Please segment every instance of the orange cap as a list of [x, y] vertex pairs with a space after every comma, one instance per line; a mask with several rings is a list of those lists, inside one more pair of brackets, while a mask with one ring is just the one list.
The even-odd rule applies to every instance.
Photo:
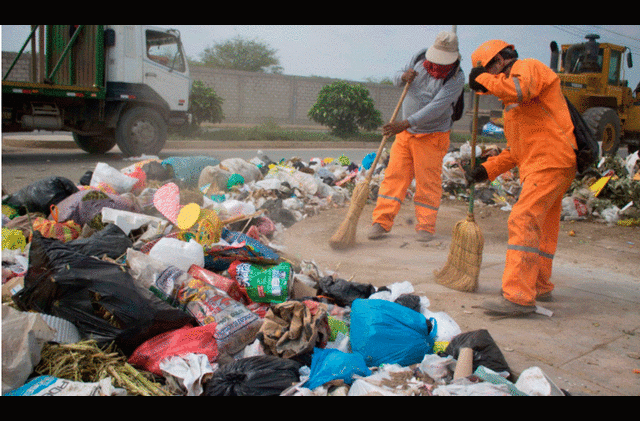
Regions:
[[485, 66], [502, 50], [507, 47], [515, 48], [512, 44], [509, 44], [504, 41], [500, 40], [491, 40], [487, 41], [478, 47], [472, 54], [471, 58], [473, 67], [481, 66]]

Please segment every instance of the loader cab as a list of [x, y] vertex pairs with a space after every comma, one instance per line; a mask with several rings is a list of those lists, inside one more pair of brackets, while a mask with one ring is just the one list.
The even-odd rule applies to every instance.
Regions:
[[599, 39], [599, 35], [592, 34], [585, 37], [589, 40], [585, 43], [571, 45], [563, 51], [563, 58], [562, 62], [565, 72], [570, 74], [591, 73], [598, 73], [602, 71], [603, 55], [603, 51], [595, 40]]
[[[618, 46], [606, 43], [600, 44], [596, 40], [600, 38], [598, 34], [591, 34], [586, 36], [587, 42], [568, 46], [563, 46], [562, 61], [562, 66], [564, 74], [580, 74], [591, 73], [600, 74], [602, 78], [602, 83], [611, 86], [617, 86], [626, 85], [628, 82], [621, 77], [623, 66], [623, 60], [626, 47]], [[632, 68], [631, 56], [629, 52], [627, 67]]]

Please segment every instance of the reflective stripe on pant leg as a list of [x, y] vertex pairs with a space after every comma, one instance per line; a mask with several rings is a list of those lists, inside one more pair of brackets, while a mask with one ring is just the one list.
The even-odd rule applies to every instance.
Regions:
[[399, 212], [402, 202], [406, 195], [407, 189], [414, 177], [413, 170], [413, 160], [408, 146], [410, 135], [407, 131], [395, 135], [397, 136], [391, 148], [389, 164], [385, 170], [384, 177], [380, 185], [376, 206], [372, 214], [372, 223], [379, 223], [384, 229], [388, 231], [392, 228], [394, 219]]
[[414, 170], [416, 182], [416, 192], [414, 198], [415, 212], [417, 223], [415, 229], [435, 233], [436, 221], [442, 194], [442, 160], [449, 148], [450, 132], [439, 132], [419, 135], [414, 135], [411, 144], [414, 160]]

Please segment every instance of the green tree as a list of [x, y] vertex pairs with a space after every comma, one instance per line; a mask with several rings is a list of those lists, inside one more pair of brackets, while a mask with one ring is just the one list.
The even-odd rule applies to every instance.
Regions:
[[375, 109], [373, 101], [367, 88], [360, 84], [353, 84], [343, 81], [337, 81], [323, 87], [320, 91], [316, 102], [308, 112], [308, 117], [314, 121], [330, 128], [333, 134], [340, 137], [345, 137], [357, 134], [359, 127], [367, 131], [375, 130], [383, 124], [380, 111]]
[[197, 129], [201, 123], [207, 121], [213, 123], [217, 123], [223, 121], [225, 117], [222, 109], [222, 105], [224, 101], [212, 88], [208, 87], [201, 81], [198, 80], [193, 82], [192, 87], [190, 101], [190, 111], [192, 115], [192, 129]]
[[235, 38], [214, 45], [206, 48], [201, 54], [201, 63], [221, 68], [256, 72], [275, 73], [281, 74], [283, 70], [276, 55], [276, 50], [272, 49], [265, 43], [255, 40], [248, 40], [236, 35]]

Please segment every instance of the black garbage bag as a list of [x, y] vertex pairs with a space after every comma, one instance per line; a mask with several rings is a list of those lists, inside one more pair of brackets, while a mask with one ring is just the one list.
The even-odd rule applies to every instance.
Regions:
[[137, 287], [131, 275], [118, 264], [105, 261], [80, 253], [58, 240], [45, 238], [36, 232], [31, 243], [28, 269], [24, 279], [24, 288], [11, 297], [21, 311], [34, 311], [59, 317], [73, 323], [78, 329], [83, 339], [93, 339], [103, 346], [113, 341], [128, 355], [145, 341], [161, 333], [188, 325], [198, 325], [194, 318], [186, 313], [169, 305], [153, 295], [150, 291]]
[[68, 247], [80, 253], [100, 258], [106, 256], [113, 259], [117, 259], [126, 253], [128, 248], [133, 248], [133, 241], [124, 232], [121, 228], [114, 224], [109, 223], [106, 227], [87, 238], [79, 238], [66, 243]]
[[507, 372], [511, 373], [508, 365], [502, 353], [490, 334], [486, 329], [481, 329], [473, 331], [461, 333], [452, 338], [444, 352], [444, 356], [451, 355], [454, 359], [458, 359], [460, 349], [465, 348], [470, 348], [474, 350], [473, 365], [474, 372], [479, 366], [483, 366], [497, 372]]
[[80, 179], [79, 182], [80, 185], [85, 186], [90, 186], [91, 179], [93, 175], [93, 171], [86, 171]]
[[219, 368], [205, 384], [203, 391], [203, 396], [278, 396], [285, 390], [299, 381], [300, 377], [299, 371], [303, 364], [290, 359], [267, 355], [262, 355], [240, 359], [232, 362]]
[[48, 216], [50, 212], [51, 205], [55, 205], [73, 193], [79, 191], [76, 185], [70, 180], [66, 178], [57, 176], [52, 176], [33, 183], [21, 189], [14, 194], [9, 196], [3, 203], [8, 205], [17, 210], [20, 215], [24, 215], [28, 212], [40, 212]]
[[415, 311], [420, 312], [421, 306], [420, 297], [414, 294], [402, 294], [393, 301]]
[[351, 306], [353, 301], [358, 298], [367, 298], [377, 291], [374, 286], [370, 284], [365, 284], [353, 282], [342, 279], [330, 275], [321, 278], [317, 281], [318, 287], [318, 295], [326, 296], [334, 300], [336, 305], [343, 307]]
[[169, 165], [166, 166], [159, 162], [155, 161], [151, 161], [143, 165], [142, 169], [146, 176], [146, 180], [156, 180], [163, 181], [168, 180], [174, 177], [173, 168]]

